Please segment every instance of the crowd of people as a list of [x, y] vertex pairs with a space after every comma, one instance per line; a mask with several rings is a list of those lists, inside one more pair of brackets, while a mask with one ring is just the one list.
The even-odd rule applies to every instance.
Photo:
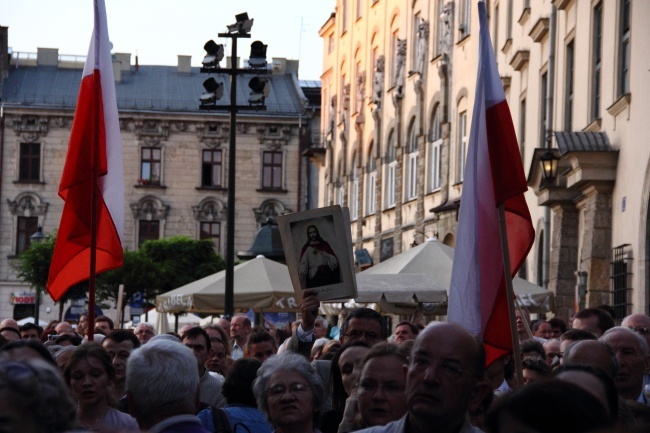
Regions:
[[650, 316], [637, 313], [624, 318], [618, 327], [608, 307], [588, 308], [576, 313], [568, 325], [558, 318], [531, 321], [526, 309], [517, 309], [517, 328], [521, 359], [509, 354], [486, 366], [482, 341], [460, 326], [449, 322], [413, 323], [404, 320], [390, 329], [384, 317], [369, 307], [343, 311], [335, 328], [319, 315], [316, 291], [307, 289], [301, 304], [301, 316], [285, 340], [271, 322], [254, 327], [247, 315], [239, 314], [203, 326], [187, 325], [178, 332], [157, 335], [154, 325], [140, 322], [134, 330], [115, 329], [109, 317], [98, 316], [90, 333], [87, 317], [83, 315], [74, 329], [68, 322], [50, 323], [45, 330], [34, 324], [18, 325], [12, 318], [0, 322], [0, 432], [52, 433], [86, 431], [108, 432], [197, 433], [215, 432], [254, 433], [419, 433], [528, 432], [650, 432]]

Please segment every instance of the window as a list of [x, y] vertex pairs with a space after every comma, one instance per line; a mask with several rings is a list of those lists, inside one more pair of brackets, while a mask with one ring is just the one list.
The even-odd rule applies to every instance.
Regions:
[[470, 34], [470, 28], [471, 6], [471, 0], [460, 0], [459, 23], [459, 30], [461, 39], [465, 37]]
[[506, 39], [512, 39], [512, 35], [513, 15], [513, 0], [507, 0], [507, 30]]
[[409, 141], [407, 147], [407, 159], [406, 166], [407, 170], [406, 175], [406, 199], [411, 200], [417, 198], [417, 163], [419, 154], [416, 134], [415, 121], [412, 121], [411, 130], [409, 136]]
[[429, 162], [428, 179], [427, 183], [429, 193], [441, 187], [441, 157], [442, 139], [439, 109], [436, 108], [433, 115], [433, 119], [431, 123], [431, 129], [429, 135], [428, 154]]
[[521, 158], [523, 164], [525, 160], [525, 148], [526, 126], [526, 100], [525, 98], [520, 101], [519, 134], [519, 142]]
[[436, 22], [436, 41], [434, 45], [434, 58], [442, 54], [442, 45], [444, 25], [443, 18], [444, 4], [444, 0], [436, 0], [436, 11], [434, 16], [437, 17]]
[[31, 242], [30, 238], [38, 229], [38, 217], [33, 217], [17, 216], [17, 224], [16, 251], [16, 255], [17, 255], [29, 248]]
[[356, 220], [358, 217], [358, 200], [359, 180], [357, 163], [356, 154], [352, 161], [352, 172], [350, 186], [349, 204], [350, 214], [351, 220]]
[[546, 147], [546, 122], [547, 118], [546, 105], [547, 92], [548, 82], [548, 76], [547, 72], [544, 72], [541, 77], [540, 90], [540, 103], [539, 130], [539, 147]]
[[457, 169], [457, 178], [458, 182], [462, 182], [464, 179], [464, 172], [465, 162], [467, 143], [467, 113], [468, 112], [464, 111], [459, 114], [458, 129]]
[[622, 320], [628, 313], [628, 306], [632, 304], [627, 300], [632, 290], [632, 285], [631, 283], [633, 274], [631, 273], [632, 267], [632, 252], [630, 244], [624, 244], [613, 248], [612, 258], [611, 281], [613, 306], [615, 311], [615, 320]]
[[222, 187], [222, 150], [205, 150], [203, 150], [202, 161], [201, 185], [204, 187]]
[[339, 160], [337, 174], [338, 174], [336, 182], [335, 200], [334, 204], [338, 204], [342, 206], [344, 205], [344, 197], [343, 180], [342, 182], [343, 174], [342, 162], [343, 161]]
[[564, 118], [564, 131], [572, 131], [572, 119], [574, 96], [574, 41], [572, 40], [566, 47], [566, 55], [565, 100], [564, 109], [565, 107]]
[[282, 152], [274, 151], [263, 151], [262, 184], [262, 188], [270, 190], [282, 190], [282, 162], [283, 156]]
[[40, 143], [21, 143], [20, 146], [19, 169], [19, 181], [38, 182], [40, 181]]
[[219, 255], [220, 251], [221, 225], [220, 222], [200, 222], [200, 239], [209, 239], [213, 241], [215, 248], [215, 250]]
[[160, 235], [160, 222], [157, 220], [139, 220], [138, 241], [138, 247], [142, 246], [145, 241], [151, 240], [155, 240], [159, 239]]
[[410, 70], [415, 72], [418, 68], [418, 55], [419, 57], [418, 48], [418, 39], [419, 28], [421, 21], [421, 16], [419, 12], [413, 16], [411, 37], [411, 41], [413, 41], [408, 44], [411, 45], [411, 65]]
[[394, 134], [391, 133], [388, 143], [388, 148], [386, 154], [386, 162], [387, 166], [386, 171], [385, 197], [386, 207], [391, 207], [395, 206], [395, 193], [396, 171], [397, 166], [395, 146], [394, 143]]
[[591, 104], [590, 113], [591, 121], [600, 118], [601, 88], [602, 58], [602, 27], [603, 15], [602, 2], [595, 6], [593, 13], [593, 20], [592, 49], [591, 76], [592, 74], [591, 91]]
[[145, 147], [141, 149], [141, 172], [140, 183], [145, 184], [160, 185], [161, 161], [161, 148]]
[[375, 158], [373, 152], [372, 145], [369, 152], [367, 170], [367, 182], [365, 190], [366, 192], [366, 215], [370, 215], [375, 213], [375, 206], [376, 198], [375, 200], [376, 190], [376, 163]]
[[328, 37], [328, 53], [332, 53], [334, 50], [334, 45], [335, 47], [334, 40], [334, 35], [332, 34], [331, 33]]
[[341, 13], [341, 32], [342, 34], [346, 32], [347, 30], [347, 0], [342, 0]]
[[629, 81], [630, 53], [630, 0], [620, 0], [619, 33], [618, 85], [617, 86], [617, 97], [620, 97], [630, 92]]
[[363, 105], [364, 101], [360, 99], [361, 97], [361, 88], [365, 83], [361, 82], [360, 79], [362, 73], [361, 70], [361, 65], [359, 61], [355, 64], [355, 74], [354, 81], [355, 91], [354, 95], [350, 95], [353, 99], [354, 103], [353, 112], [357, 113], [363, 109]]

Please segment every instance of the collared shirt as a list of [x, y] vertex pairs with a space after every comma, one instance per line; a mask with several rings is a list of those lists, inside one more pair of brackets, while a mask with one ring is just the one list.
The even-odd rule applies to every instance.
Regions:
[[149, 429], [149, 433], [160, 433], [165, 429], [175, 424], [186, 423], [195, 424], [199, 427], [203, 426], [202, 425], [198, 417], [194, 415], [185, 414], [187, 415], [178, 415], [168, 418], [153, 426]]
[[230, 355], [233, 360], [236, 360], [244, 356], [244, 351], [245, 343], [244, 346], [239, 346], [235, 340], [233, 340], [233, 345], [231, 351], [231, 355]]
[[[357, 431], [357, 433], [408, 433], [408, 411], [407, 414], [398, 420], [389, 423], [383, 426], [376, 426]], [[483, 433], [481, 430], [471, 425], [466, 417], [466, 419], [458, 433]], [[430, 431], [435, 432], [435, 428]]]

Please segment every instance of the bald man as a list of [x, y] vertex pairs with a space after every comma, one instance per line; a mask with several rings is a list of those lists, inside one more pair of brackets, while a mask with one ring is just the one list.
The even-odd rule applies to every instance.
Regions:
[[641, 313], [637, 313], [625, 317], [622, 322], [620, 326], [631, 329], [644, 337], [650, 347], [650, 316]]

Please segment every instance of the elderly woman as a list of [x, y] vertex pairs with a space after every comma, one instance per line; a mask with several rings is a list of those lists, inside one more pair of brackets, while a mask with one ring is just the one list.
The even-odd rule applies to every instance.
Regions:
[[290, 352], [286, 352], [281, 355], [269, 358], [258, 371], [257, 378], [254, 383], [253, 388], [259, 409], [264, 412], [269, 420], [273, 424], [276, 433], [311, 433], [318, 432], [318, 426], [324, 394], [324, 387], [320, 378], [313, 368], [303, 356]]
[[67, 383], [78, 403], [77, 410], [77, 427], [100, 432], [112, 432], [116, 430], [133, 431], [139, 431], [136, 421], [130, 416], [111, 407], [110, 386], [115, 376], [115, 371], [112, 365], [111, 358], [103, 347], [96, 343], [92, 342], [74, 348], [64, 368], [64, 376]]

